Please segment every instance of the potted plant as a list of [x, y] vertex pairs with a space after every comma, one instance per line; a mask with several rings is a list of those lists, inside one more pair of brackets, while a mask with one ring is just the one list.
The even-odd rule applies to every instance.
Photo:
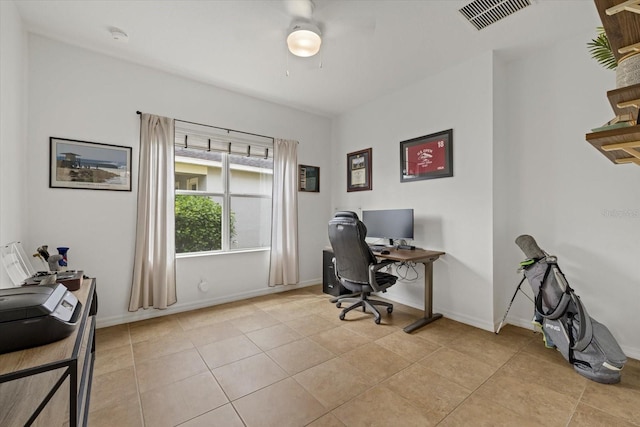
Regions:
[[608, 69], [616, 69], [616, 87], [618, 88], [630, 86], [640, 83], [640, 51], [632, 50], [617, 61], [605, 31], [603, 27], [597, 27], [597, 37], [587, 43], [591, 56], [603, 66]]
[[588, 42], [587, 45], [592, 58], [594, 59], [603, 66], [608, 69], [616, 69], [618, 63], [613, 53], [606, 33], [603, 27], [597, 27], [597, 37]]

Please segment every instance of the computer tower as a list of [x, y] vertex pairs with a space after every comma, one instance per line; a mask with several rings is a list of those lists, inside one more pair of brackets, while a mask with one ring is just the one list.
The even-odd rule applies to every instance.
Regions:
[[339, 282], [335, 276], [334, 267], [332, 260], [334, 256], [333, 252], [329, 250], [323, 250], [323, 292], [330, 295], [337, 296], [348, 294], [352, 293], [347, 289]]

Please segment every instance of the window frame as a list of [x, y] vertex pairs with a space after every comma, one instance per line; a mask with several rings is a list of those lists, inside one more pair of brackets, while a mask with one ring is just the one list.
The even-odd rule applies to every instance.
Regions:
[[[176, 256], [183, 257], [199, 256], [213, 254], [215, 254], [262, 251], [270, 249], [270, 244], [266, 246], [259, 246], [243, 248], [232, 248], [230, 231], [231, 225], [231, 201], [232, 197], [237, 197], [261, 199], [273, 199], [273, 187], [270, 194], [231, 192], [231, 168], [230, 155], [238, 155], [234, 153], [220, 152], [221, 156], [221, 169], [222, 191], [183, 190], [179, 189], [174, 189], [174, 201], [176, 195], [193, 195], [201, 197], [220, 197], [222, 201], [221, 247], [221, 249], [217, 250], [190, 252], [176, 252]], [[271, 174], [273, 177], [273, 168], [271, 168]], [[186, 156], [179, 156], [184, 158]], [[174, 164], [176, 163], [174, 158]]]

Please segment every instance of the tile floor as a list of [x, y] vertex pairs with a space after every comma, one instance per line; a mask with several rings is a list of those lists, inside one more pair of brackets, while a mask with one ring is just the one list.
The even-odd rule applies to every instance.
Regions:
[[225, 426], [309, 426], [318, 427], [359, 426], [640, 426], [640, 361], [629, 360], [619, 385], [601, 385], [578, 376], [556, 350], [545, 349], [538, 333], [508, 325], [497, 335], [444, 318], [410, 335], [401, 330], [421, 313], [397, 304], [392, 315], [383, 314], [383, 323], [377, 326], [370, 315], [352, 311], [344, 322], [338, 319], [339, 311], [316, 286], [99, 330], [89, 421], [89, 426]]

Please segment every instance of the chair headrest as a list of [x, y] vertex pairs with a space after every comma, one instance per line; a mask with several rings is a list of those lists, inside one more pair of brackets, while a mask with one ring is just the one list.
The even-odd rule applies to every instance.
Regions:
[[334, 214], [334, 218], [351, 218], [357, 220], [359, 219], [356, 213], [351, 211], [339, 211]]

